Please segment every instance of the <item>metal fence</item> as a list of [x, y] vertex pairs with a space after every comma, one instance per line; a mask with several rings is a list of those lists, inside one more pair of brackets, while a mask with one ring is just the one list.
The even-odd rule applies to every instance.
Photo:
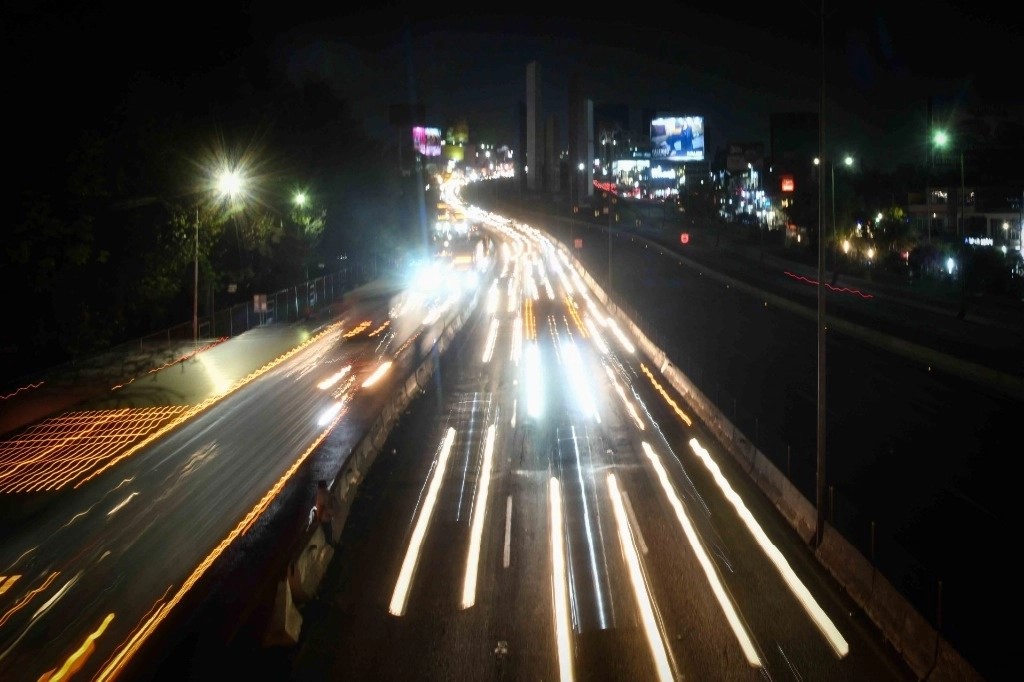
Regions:
[[96, 353], [81, 357], [7, 383], [11, 391], [43, 381], [52, 385], [70, 385], [86, 379], [95, 379], [116, 383], [174, 362], [202, 347], [265, 325], [291, 322], [336, 311], [346, 293], [372, 280], [396, 271], [398, 258], [373, 257], [365, 260], [350, 260], [338, 271], [313, 278], [265, 295], [265, 305], [257, 304], [255, 298], [198, 316], [195, 339], [192, 319], [137, 338], [127, 340]]

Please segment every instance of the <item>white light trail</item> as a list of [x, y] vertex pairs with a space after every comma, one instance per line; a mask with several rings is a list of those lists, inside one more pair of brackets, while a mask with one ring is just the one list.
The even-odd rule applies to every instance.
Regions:
[[585, 323], [593, 341], [597, 346], [599, 350], [602, 354], [606, 354], [609, 352], [609, 348], [601, 335], [597, 326], [591, 313], [586, 315]]
[[497, 318], [492, 318], [488, 336], [486, 342], [485, 350], [482, 359], [482, 363], [489, 363], [492, 357], [497, 337], [499, 322]]
[[722, 584], [716, 570], [686, 512], [682, 502], [675, 490], [661, 461], [646, 440], [642, 446], [654, 468], [667, 498], [673, 508], [694, 553], [703, 570], [711, 588], [750, 665], [761, 668], [762, 664], [752, 642]]
[[[599, 615], [601, 629], [608, 628], [608, 619], [604, 609], [606, 609], [602, 592], [598, 566], [598, 553], [590, 520], [591, 516], [583, 473], [585, 468], [581, 460], [574, 426], [570, 428], [572, 436], [571, 440], [575, 458], [577, 475], [581, 493], [581, 498], [583, 509], [583, 518], [593, 581]], [[588, 471], [592, 471], [592, 467], [586, 467]]]
[[500, 293], [497, 280], [494, 280], [489, 290], [488, 297], [487, 308], [488, 314], [494, 314], [497, 310], [500, 297]]
[[555, 635], [558, 654], [560, 681], [569, 682], [574, 678], [568, 602], [561, 495], [558, 478], [552, 477], [549, 482], [550, 528], [549, 534], [552, 564], [552, 583], [555, 618]]
[[707, 451], [695, 438], [691, 438], [689, 445], [705, 465], [724, 494], [766, 555], [776, 568], [787, 585], [840, 659], [850, 653], [848, 644], [831, 620], [810, 593], [807, 587], [796, 575], [785, 558], [776, 546], [771, 542], [740, 497], [733, 489]]
[[573, 387], [574, 397], [580, 405], [583, 413], [600, 423], [600, 417], [593, 399], [593, 394], [585, 373], [579, 348], [571, 338], [566, 344], [569, 346], [565, 354], [567, 358], [566, 367], [568, 381]]
[[472, 521], [470, 546], [467, 555], [466, 571], [464, 581], [462, 601], [462, 609], [471, 608], [475, 603], [477, 577], [479, 568], [479, 560], [481, 539], [486, 515], [495, 436], [495, 427], [492, 423], [488, 428], [485, 443], [484, 459], [481, 468], [477, 498]]
[[523, 338], [523, 329], [522, 316], [518, 316], [514, 319], [513, 326], [513, 331], [511, 341], [511, 349], [510, 358], [513, 363], [518, 366], [521, 353]]
[[335, 402], [322, 411], [317, 421], [318, 426], [325, 426], [333, 422], [338, 413], [340, 412], [343, 406], [343, 402]]
[[365, 388], [371, 386], [375, 383], [389, 370], [392, 365], [392, 361], [385, 361], [379, 365], [371, 375], [363, 382], [362, 387]]
[[441, 446], [439, 456], [430, 481], [429, 488], [418, 518], [398, 577], [389, 608], [390, 613], [397, 616], [404, 615], [413, 574], [415, 570], [421, 548], [446, 468], [448, 458], [456, 437], [456, 429], [449, 427]]
[[634, 346], [620, 329], [614, 319], [609, 318], [607, 323], [612, 327], [613, 331], [625, 349], [631, 354], [635, 353], [635, 348]]
[[675, 679], [672, 671], [663, 637], [655, 617], [650, 595], [639, 559], [615, 475], [610, 473], [607, 477], [609, 492], [615, 515], [619, 538], [628, 569], [631, 584], [640, 614], [644, 630], [658, 679], [667, 681]]
[[348, 365], [332, 375], [318, 383], [318, 388], [322, 390], [326, 390], [332, 387], [340, 381], [351, 369], [351, 365]]
[[505, 535], [503, 558], [503, 567], [507, 569], [510, 565], [511, 541], [512, 500], [512, 495], [507, 496], [506, 512]]
[[605, 365], [606, 374], [613, 385], [616, 391], [635, 424], [641, 431], [645, 430], [645, 425], [640, 417], [631, 401], [627, 397], [623, 388], [616, 378], [613, 371], [609, 365]]

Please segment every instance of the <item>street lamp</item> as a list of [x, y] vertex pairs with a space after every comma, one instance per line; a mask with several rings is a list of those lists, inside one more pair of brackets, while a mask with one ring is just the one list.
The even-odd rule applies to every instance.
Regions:
[[[965, 316], [967, 300], [965, 249], [966, 236], [964, 224], [965, 202], [964, 160], [963, 147], [958, 145], [958, 152], [960, 176], [960, 189], [957, 216], [957, 234], [959, 242], [958, 250], [960, 255], [961, 306], [957, 317], [961, 319]], [[945, 148], [949, 143], [949, 135], [943, 130], [936, 130], [933, 136], [933, 143], [940, 148]]]
[[[830, 161], [831, 189], [832, 229], [833, 253], [833, 284], [836, 283], [838, 276], [838, 250], [836, 228], [836, 212], [835, 187], [834, 162]], [[848, 167], [852, 167], [854, 159], [848, 155], [843, 158], [843, 163]]]
[[569, 249], [575, 249], [574, 238], [574, 228], [573, 221], [579, 210], [573, 200], [573, 189], [575, 186], [576, 199], [576, 203], [582, 204], [582, 187], [580, 181], [580, 174], [585, 170], [585, 163], [579, 162], [576, 169], [576, 174], [570, 174], [570, 200]]
[[[223, 169], [217, 175], [214, 185], [215, 190], [220, 198], [234, 199], [244, 191], [244, 179], [238, 171], [233, 169]], [[198, 291], [199, 237], [200, 209], [197, 204], [196, 211], [194, 246], [194, 285], [193, 308], [193, 337], [194, 347], [198, 346]]]

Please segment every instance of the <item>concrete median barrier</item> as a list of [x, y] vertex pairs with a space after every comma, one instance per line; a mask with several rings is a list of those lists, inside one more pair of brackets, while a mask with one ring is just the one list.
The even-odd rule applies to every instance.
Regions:
[[300, 635], [303, 619], [301, 614], [296, 607], [290, 591], [290, 582], [288, 578], [278, 581], [274, 604], [268, 625], [264, 634], [263, 645], [268, 647], [289, 646], [297, 644]]
[[292, 597], [296, 603], [301, 604], [311, 601], [315, 596], [320, 582], [334, 553], [333, 547], [329, 545], [321, 527], [317, 525], [298, 554], [292, 562], [288, 578], [289, 585]]

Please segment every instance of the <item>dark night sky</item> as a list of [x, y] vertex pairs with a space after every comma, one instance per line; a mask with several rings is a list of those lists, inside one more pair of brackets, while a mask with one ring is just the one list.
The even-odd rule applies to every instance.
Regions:
[[[204, 96], [205, 89], [192, 86], [201, 73], [206, 87], [221, 78], [226, 90], [259, 60], [296, 82], [310, 75], [326, 77], [347, 98], [372, 134], [387, 135], [388, 104], [418, 99], [426, 105], [429, 125], [443, 126], [460, 116], [468, 119], [472, 138], [495, 143], [516, 143], [516, 111], [524, 96], [526, 64], [536, 59], [542, 65], [545, 109], [563, 118], [569, 74], [578, 73], [594, 101], [706, 116], [711, 151], [731, 140], [767, 142], [770, 112], [818, 110], [822, 79], [820, 2], [751, 3], [741, 9], [715, 3], [619, 5], [601, 13], [595, 4], [580, 16], [539, 11], [533, 16], [519, 3], [520, 13], [458, 14], [437, 6], [379, 3], [362, 10], [346, 9], [347, 3], [260, 2], [177, 3], [128, 9], [108, 3], [5, 2], [4, 47], [8, 108], [20, 130], [14, 149], [31, 154], [40, 147], [18, 143], [42, 137], [57, 124], [73, 131], [79, 116], [115, 116], [119, 93], [130, 91], [141, 72], [181, 89], [182, 100]], [[923, 159], [929, 95], [948, 106], [965, 106], [969, 98], [1021, 103], [1015, 53], [1023, 43], [1020, 12], [1000, 14], [988, 3], [932, 3], [912, 11], [896, 3], [871, 1], [840, 3], [826, 9], [824, 75], [828, 147], [857, 154], [866, 164], [886, 170], [901, 161]]]

